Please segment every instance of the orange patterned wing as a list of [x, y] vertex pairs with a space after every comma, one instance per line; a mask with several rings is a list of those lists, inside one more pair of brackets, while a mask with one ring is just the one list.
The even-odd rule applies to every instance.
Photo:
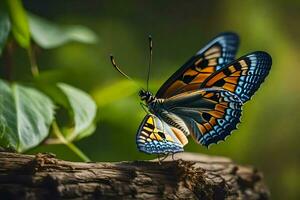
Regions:
[[191, 58], [177, 71], [167, 80], [157, 92], [156, 97], [161, 98], [167, 98], [183, 92], [198, 89], [201, 84], [212, 74], [223, 67], [227, 64], [234, 60], [237, 49], [238, 48], [239, 40], [238, 36], [234, 33], [223, 33], [218, 36], [208, 43], [204, 48], [200, 50]]
[[232, 130], [236, 129], [236, 125], [240, 122], [242, 103], [238, 96], [226, 90], [218, 88], [206, 88], [182, 93], [165, 100], [163, 105], [166, 110], [178, 116], [184, 121], [188, 128], [190, 133], [195, 140], [205, 146], [209, 146], [211, 144], [225, 139], [229, 134], [230, 136]]
[[233, 62], [229, 64], [225, 67], [211, 75], [202, 83], [200, 87], [203, 88], [219, 87], [229, 91], [237, 95], [241, 99], [243, 103], [249, 100], [252, 96], [257, 90], [268, 74], [271, 68], [272, 62], [271, 56], [267, 52], [257, 51], [244, 56]]

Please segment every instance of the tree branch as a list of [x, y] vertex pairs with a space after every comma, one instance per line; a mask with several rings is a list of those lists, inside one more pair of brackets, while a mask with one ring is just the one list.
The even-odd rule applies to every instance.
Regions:
[[269, 198], [269, 192], [262, 179], [262, 174], [252, 167], [239, 165], [224, 157], [213, 157], [200, 154], [186, 153], [176, 154], [174, 162], [172, 158], [168, 158], [160, 164], [156, 161], [110, 162], [90, 163], [72, 162], [56, 159], [54, 155], [50, 154], [25, 155], [5, 152], [0, 152], [0, 197], [4, 199], [258, 199], [260, 200]]

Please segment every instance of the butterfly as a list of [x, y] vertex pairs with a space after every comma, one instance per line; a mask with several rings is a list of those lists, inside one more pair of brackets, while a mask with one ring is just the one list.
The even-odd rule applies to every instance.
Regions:
[[219, 35], [213, 39], [193, 56], [168, 79], [159, 89], [155, 95], [148, 91], [143, 89], [139, 91], [139, 96], [149, 112], [143, 120], [137, 132], [136, 138], [137, 148], [142, 152], [150, 154], [172, 154], [184, 151], [184, 147], [188, 142], [187, 138], [190, 134], [196, 142], [207, 147], [212, 144], [225, 140], [237, 126], [240, 121], [243, 104], [249, 100], [257, 90], [268, 74], [271, 68], [272, 62], [271, 56], [267, 53], [262, 51], [258, 51], [250, 53], [235, 60], [235, 57], [239, 43], [239, 38], [237, 34], [228, 32]]

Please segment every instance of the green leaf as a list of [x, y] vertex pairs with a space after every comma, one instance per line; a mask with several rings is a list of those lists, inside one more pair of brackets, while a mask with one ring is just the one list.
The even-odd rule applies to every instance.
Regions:
[[8, 18], [7, 14], [0, 14], [0, 55], [2, 54], [2, 50], [3, 50], [6, 44], [7, 39], [9, 35], [11, 29], [11, 25], [9, 20], [9, 16]]
[[66, 26], [65, 30], [67, 34], [71, 40], [83, 43], [92, 44], [97, 42], [98, 40], [97, 35], [91, 30], [84, 26], [80, 25], [68, 25], [70, 26]]
[[6, 2], [8, 9], [10, 18], [12, 25], [12, 32], [16, 40], [21, 47], [28, 49], [30, 45], [30, 34], [28, 20], [26, 14], [26, 12], [23, 7], [21, 0], [6, 0]]
[[96, 128], [96, 127], [95, 123], [92, 123], [92, 124], [81, 132], [76, 136], [75, 140], [80, 140], [85, 137], [87, 137], [91, 135], [95, 132]]
[[48, 136], [50, 126], [54, 118], [54, 105], [50, 99], [46, 96], [35, 89], [17, 84], [10, 85], [0, 79], [0, 146], [13, 149], [19, 152], [25, 151], [36, 146]]
[[83, 26], [77, 26], [71, 25], [61, 26], [51, 22], [47, 20], [32, 14], [30, 14], [29, 17], [30, 28], [33, 40], [40, 46], [46, 49], [54, 48], [62, 45], [69, 42], [74, 41], [84, 43], [97, 43], [97, 37], [95, 33], [89, 29]]
[[71, 86], [64, 83], [59, 83], [58, 88], [63, 92], [66, 97], [68, 101], [69, 106], [68, 109], [71, 113], [72, 117], [73, 117], [74, 125], [73, 129], [67, 133], [66, 137], [68, 141], [71, 141], [75, 139], [80, 139], [89, 135], [95, 130], [94, 120], [96, 115], [97, 108], [95, 103], [91, 97], [86, 93], [76, 88]]

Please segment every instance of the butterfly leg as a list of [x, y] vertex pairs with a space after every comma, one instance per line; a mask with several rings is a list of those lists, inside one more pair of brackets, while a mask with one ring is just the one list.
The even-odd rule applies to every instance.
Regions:
[[157, 157], [158, 160], [158, 163], [161, 165], [164, 160], [171, 154], [169, 153], [168, 153], [161, 158], [158, 153], [157, 155], [158, 159]]
[[147, 105], [143, 104], [145, 103], [140, 102], [140, 104], [144, 111], [148, 114], [149, 114], [149, 111], [147, 109]]
[[174, 153], [172, 153], [172, 160], [175, 161], [174, 155], [176, 154]]
[[171, 153], [167, 153], [162, 159], [161, 161], [164, 161], [170, 154]]
[[160, 158], [159, 154], [157, 154], [157, 157], [159, 165], [161, 165], [162, 164]]

